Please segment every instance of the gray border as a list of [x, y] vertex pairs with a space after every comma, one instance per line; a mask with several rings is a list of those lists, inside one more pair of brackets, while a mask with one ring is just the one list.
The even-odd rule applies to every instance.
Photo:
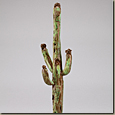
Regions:
[[[115, 24], [114, 22], [115, 18], [115, 7], [114, 9], [115, 5], [115, 0], [113, 0], [113, 16], [114, 14], [113, 19], [113, 38], [114, 36], [113, 41], [114, 43], [112, 43], [115, 44], [115, 40], [114, 41], [115, 37], [114, 35], [115, 31], [115, 28], [114, 30]], [[16, 113], [17, 114], [13, 113], [9, 114], [11, 113], [5, 114], [7, 113], [3, 114], [4, 115], [26, 115], [24, 114], [28, 115], [32, 115], [35, 114], [35, 113], [31, 114], [33, 113], [28, 114], [30, 113], [25, 114], [27, 113], [21, 113], [23, 114], [19, 113], [20, 114]], [[114, 82], [113, 85], [113, 92], [114, 90], [113, 95], [113, 114], [115, 114], [114, 111], [115, 110], [114, 106], [115, 100], [114, 99], [115, 93], [114, 88], [115, 90]], [[79, 114], [75, 113], [71, 113], [73, 114], [82, 115], [80, 114], [85, 115], [89, 115], [89, 114], [93, 115], [93, 113], [85, 113], [87, 114], [83, 113], [84, 114], [80, 113], [81, 114], [77, 113]], [[113, 46], [113, 58], [115, 57], [114, 53], [115, 55], [115, 49], [114, 45]], [[115, 82], [114, 76], [114, 71], [113, 73], [113, 81]], [[113, 66], [115, 65], [114, 58], [113, 60]], [[36, 113], [36, 115], [43, 115], [41, 114], [37, 113], [39, 114]], [[94, 112], [94, 115], [100, 115], [97, 113], [95, 114]], [[115, 67], [113, 67], [113, 69], [115, 72]], [[108, 113], [103, 114], [99, 113], [102, 115], [104, 115]], [[70, 113], [68, 114], [67, 115], [72, 115]], [[0, 113], [0, 115], [2, 115], [2, 113]], [[46, 115], [47, 115], [47, 114], [43, 114]], [[107, 114], [110, 115], [112, 114]], [[48, 115], [49, 114], [50, 114], [49, 112]], [[51, 113], [51, 114], [52, 114], [53, 113]], [[66, 115], [65, 113], [64, 114]]]

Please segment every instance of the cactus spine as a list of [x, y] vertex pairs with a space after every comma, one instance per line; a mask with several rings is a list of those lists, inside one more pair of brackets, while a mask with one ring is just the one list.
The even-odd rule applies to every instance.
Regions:
[[46, 47], [46, 44], [41, 44], [42, 53], [47, 66], [48, 66], [48, 67], [52, 74], [52, 80], [50, 80], [49, 76], [48, 71], [45, 65], [42, 66], [43, 70], [42, 68], [42, 73], [44, 81], [47, 85], [52, 85], [52, 95], [53, 109], [53, 113], [62, 113], [63, 109], [63, 87], [64, 85], [63, 76], [68, 74], [69, 73], [71, 69], [72, 59], [71, 50], [69, 49], [65, 51], [66, 53], [66, 61], [64, 70], [62, 69], [62, 65], [61, 48], [60, 33], [60, 29], [61, 13], [61, 7], [59, 3], [57, 3], [54, 5], [53, 12], [53, 27], [54, 25], [53, 34], [53, 64], [52, 61], [49, 55], [48, 50]]

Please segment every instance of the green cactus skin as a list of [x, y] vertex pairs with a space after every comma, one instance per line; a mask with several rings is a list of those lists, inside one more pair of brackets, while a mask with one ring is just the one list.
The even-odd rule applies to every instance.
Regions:
[[63, 109], [63, 91], [64, 85], [63, 76], [68, 74], [70, 72], [72, 63], [72, 58], [71, 51], [73, 51], [69, 49], [65, 51], [66, 53], [66, 61], [64, 71], [62, 68], [62, 62], [61, 49], [60, 32], [61, 15], [61, 7], [59, 3], [57, 3], [54, 5], [53, 12], [53, 27], [54, 25], [53, 34], [53, 64], [52, 61], [49, 55], [48, 51], [46, 47], [46, 44], [41, 44], [42, 53], [47, 66], [48, 66], [48, 67], [52, 74], [52, 82], [49, 77], [48, 71], [45, 65], [42, 66], [43, 70], [42, 68], [42, 74], [44, 81], [47, 85], [52, 85], [52, 95], [53, 109], [53, 113], [62, 113]]
[[42, 73], [44, 81], [47, 85], [54, 85], [53, 81], [50, 80], [49, 76], [48, 71], [45, 65], [42, 66], [43, 70], [42, 68]]
[[46, 44], [41, 44], [42, 52], [42, 53], [44, 57], [44, 59], [48, 67], [52, 74], [53, 69], [52, 71], [53, 67], [52, 61], [49, 55], [48, 50], [46, 47]]
[[71, 50], [69, 49], [65, 51], [66, 53], [66, 60], [65, 67], [62, 73], [63, 76], [68, 74], [69, 73], [71, 69], [72, 59]]

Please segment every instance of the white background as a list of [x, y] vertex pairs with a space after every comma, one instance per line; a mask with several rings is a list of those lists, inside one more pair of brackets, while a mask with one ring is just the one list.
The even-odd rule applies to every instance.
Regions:
[[[51, 58], [53, 58], [53, 48], [52, 50], [53, 42], [53, 7], [57, 0], [50, 0], [51, 1], [43, 0], [0, 0], [0, 113], [52, 113], [52, 88], [44, 83], [42, 76], [42, 65], [46, 65], [43, 58], [40, 46], [41, 43], [46, 43]], [[61, 5], [62, 12], [61, 15], [61, 44], [63, 64], [63, 69], [65, 64], [65, 50], [69, 48], [72, 49], [72, 65], [71, 72], [66, 76], [64, 76], [64, 104], [63, 113], [109, 113], [113, 112], [113, 46], [113, 0], [58, 0]], [[49, 70], [50, 79], [52, 75]]]

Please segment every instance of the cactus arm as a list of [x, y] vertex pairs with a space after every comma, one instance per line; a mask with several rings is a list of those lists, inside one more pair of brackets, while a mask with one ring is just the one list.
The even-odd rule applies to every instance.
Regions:
[[46, 64], [47, 64], [48, 67], [52, 74], [53, 68], [53, 66], [52, 61], [49, 55], [48, 50], [46, 47], [46, 44], [41, 44], [42, 53]]
[[50, 80], [49, 76], [48, 71], [45, 65], [42, 66], [43, 70], [42, 68], [42, 74], [44, 81], [47, 85], [54, 85], [53, 81]]
[[70, 72], [72, 63], [72, 59], [71, 50], [69, 49], [65, 51], [66, 53], [66, 60], [65, 67], [62, 73], [63, 76], [68, 74]]

